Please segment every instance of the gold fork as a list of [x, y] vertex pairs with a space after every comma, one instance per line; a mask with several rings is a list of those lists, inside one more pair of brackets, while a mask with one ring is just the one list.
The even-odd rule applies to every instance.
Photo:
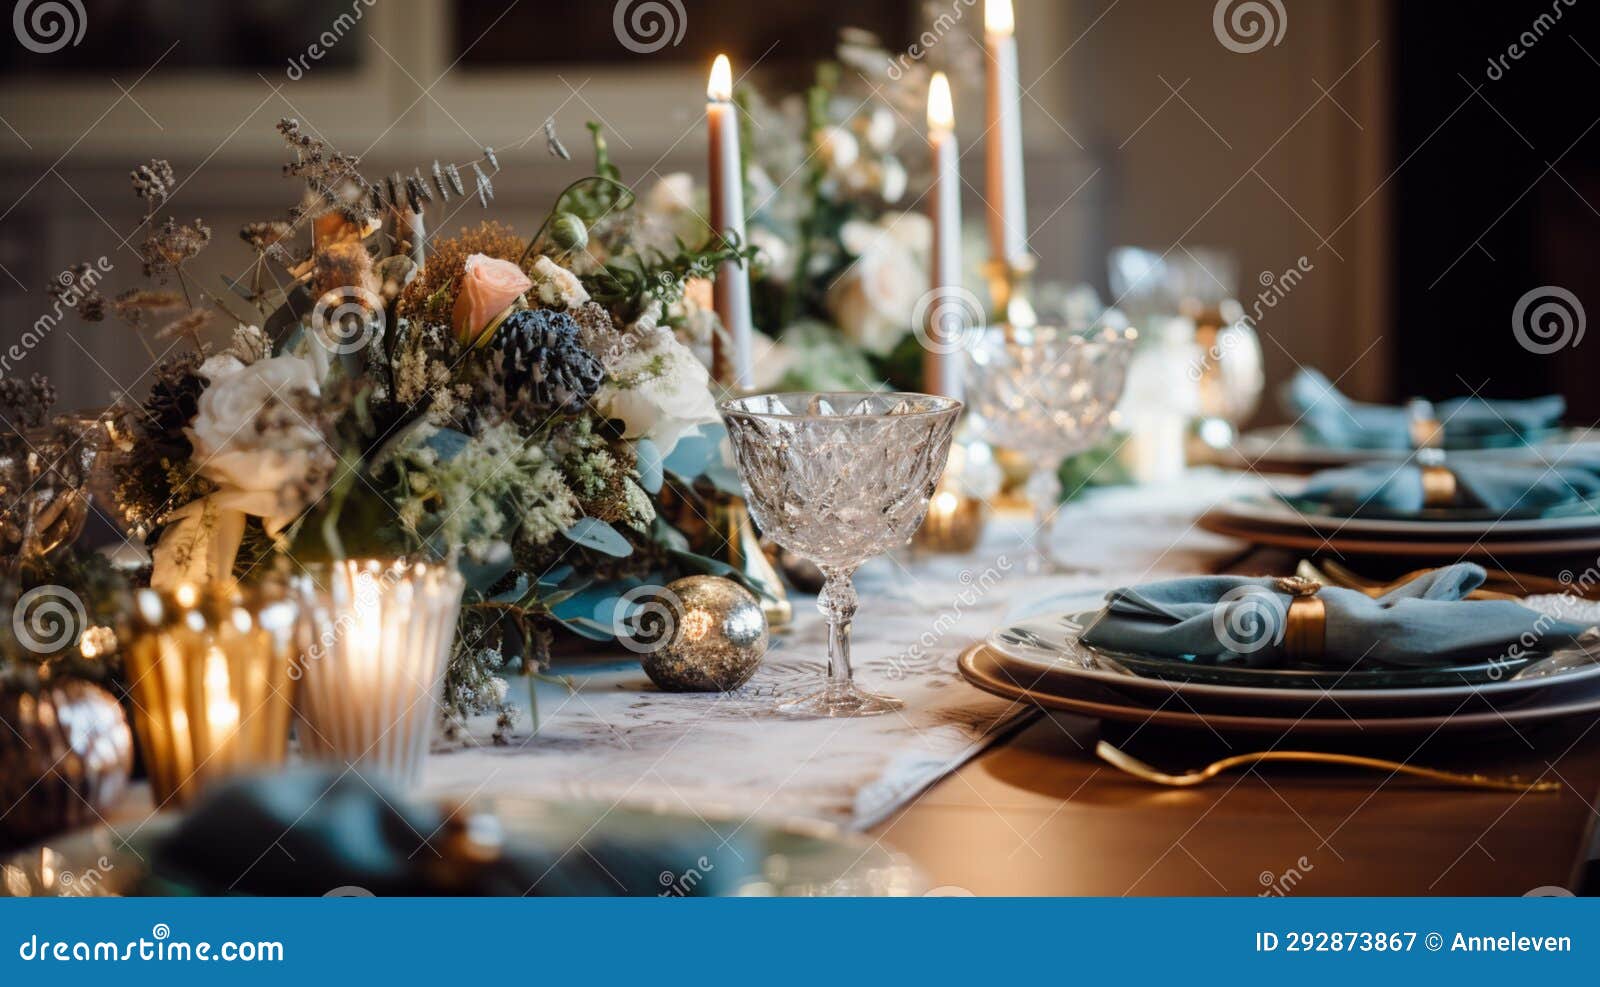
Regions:
[[1414, 766], [1392, 761], [1354, 755], [1299, 751], [1269, 751], [1249, 753], [1224, 758], [1197, 770], [1176, 774], [1165, 773], [1102, 740], [1097, 744], [1096, 755], [1126, 773], [1154, 783], [1174, 787], [1190, 787], [1202, 784], [1232, 768], [1268, 762], [1317, 763], [1366, 768], [1402, 774], [1457, 786], [1524, 793], [1560, 791], [1562, 785], [1555, 781], [1524, 781], [1516, 777], [1498, 778], [1475, 774], [1456, 773]]

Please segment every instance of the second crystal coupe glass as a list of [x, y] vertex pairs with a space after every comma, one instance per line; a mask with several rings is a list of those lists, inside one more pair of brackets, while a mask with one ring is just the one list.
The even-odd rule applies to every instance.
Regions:
[[1061, 493], [1058, 471], [1063, 458], [1092, 449], [1104, 436], [1123, 391], [1137, 333], [1131, 329], [1068, 330], [1064, 328], [1040, 327], [1010, 332], [1000, 328], [987, 329], [972, 350], [966, 381], [966, 397], [993, 443], [1029, 455], [1035, 467], [1025, 489], [1035, 511], [1036, 524], [1028, 568], [1032, 573], [1063, 569], [1051, 553], [1053, 525]]
[[764, 394], [728, 400], [718, 405], [727, 426], [750, 513], [765, 536], [791, 552], [817, 564], [827, 580], [817, 605], [829, 623], [828, 679], [821, 691], [778, 705], [778, 712], [800, 716], [842, 717], [879, 714], [900, 708], [901, 700], [862, 691], [851, 681], [850, 630], [858, 601], [851, 581], [854, 571], [868, 559], [906, 543], [924, 519], [935, 484], [943, 471], [961, 404], [953, 399], [919, 394], [846, 392]]

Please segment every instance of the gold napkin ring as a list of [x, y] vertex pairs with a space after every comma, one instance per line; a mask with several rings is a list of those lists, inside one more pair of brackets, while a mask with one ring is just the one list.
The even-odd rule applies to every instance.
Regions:
[[1448, 507], [1455, 503], [1457, 492], [1457, 479], [1449, 468], [1437, 465], [1424, 465], [1420, 467], [1423, 496], [1423, 507], [1428, 508]]
[[1443, 442], [1443, 431], [1441, 422], [1435, 418], [1429, 417], [1420, 417], [1411, 419], [1409, 424], [1410, 434], [1413, 447], [1419, 449], [1441, 447]]
[[1291, 599], [1287, 612], [1283, 645], [1286, 656], [1294, 660], [1318, 661], [1324, 656], [1326, 625], [1326, 605], [1317, 595], [1323, 585], [1315, 580], [1299, 577], [1286, 577], [1276, 580], [1275, 587], [1278, 591], [1289, 594]]

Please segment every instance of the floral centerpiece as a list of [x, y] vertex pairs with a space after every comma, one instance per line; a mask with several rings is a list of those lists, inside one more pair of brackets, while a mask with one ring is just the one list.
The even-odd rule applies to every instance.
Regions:
[[[187, 339], [187, 346], [158, 364], [150, 392], [121, 409], [114, 460], [118, 508], [152, 546], [152, 585], [254, 577], [273, 568], [346, 557], [447, 559], [468, 578], [467, 599], [445, 687], [451, 717], [492, 710], [509, 726], [502, 672], [542, 666], [557, 632], [611, 638], [628, 589], [698, 571], [734, 575], [724, 564], [697, 554], [661, 509], [669, 500], [682, 514], [732, 476], [720, 465], [721, 433], [707, 370], [680, 338], [716, 333], [715, 317], [702, 303], [701, 273], [742, 254], [740, 246], [712, 236], [648, 246], [633, 193], [621, 180], [596, 129], [596, 174], [567, 187], [531, 238], [491, 221], [442, 238], [424, 233], [430, 204], [474, 197], [488, 206], [499, 161], [491, 148], [478, 160], [369, 182], [349, 159], [285, 119], [279, 126], [292, 154], [284, 173], [304, 183], [301, 201], [286, 217], [247, 225], [240, 234], [258, 253], [253, 269], [216, 298], [199, 291], [184, 266], [211, 238], [203, 223], [155, 222], [174, 186], [170, 166], [156, 160], [134, 172], [135, 190], [148, 202], [151, 236], [142, 250], [153, 286], [120, 295], [110, 307], [158, 340]], [[199, 329], [219, 315], [236, 325], [225, 348], [205, 346]], [[552, 133], [551, 153], [566, 154]]]

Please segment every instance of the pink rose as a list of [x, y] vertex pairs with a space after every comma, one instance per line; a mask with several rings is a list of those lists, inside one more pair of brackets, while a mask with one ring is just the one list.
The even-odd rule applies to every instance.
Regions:
[[486, 344], [492, 335], [486, 331], [496, 318], [532, 287], [532, 281], [516, 263], [474, 253], [465, 260], [462, 282], [453, 311], [453, 326], [456, 337], [465, 346]]

